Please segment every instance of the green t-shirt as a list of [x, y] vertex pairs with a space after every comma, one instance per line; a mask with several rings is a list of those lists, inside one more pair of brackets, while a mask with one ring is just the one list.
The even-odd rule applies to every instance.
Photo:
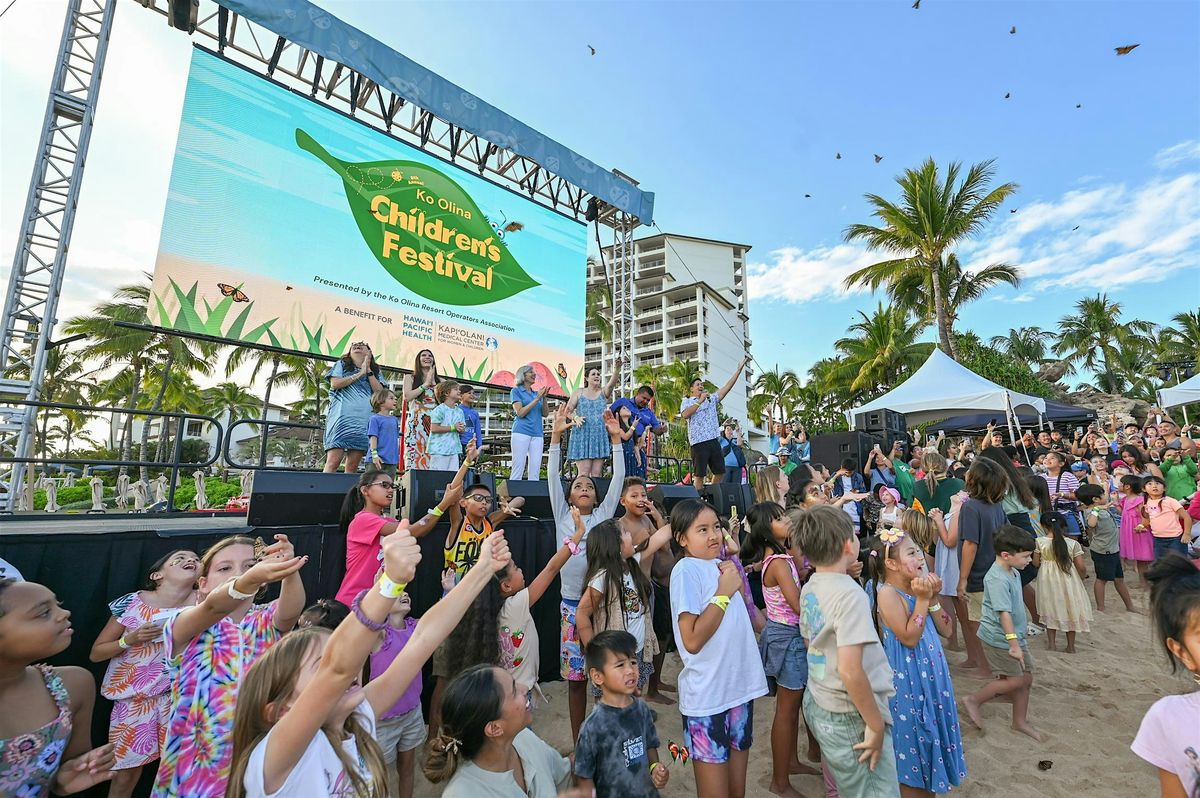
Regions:
[[915, 483], [913, 490], [914, 499], [919, 500], [926, 512], [936, 506], [945, 514], [950, 512], [950, 498], [964, 489], [964, 482], [958, 478], [948, 477], [937, 483], [937, 489], [931, 497], [925, 480], [921, 480]]
[[906, 505], [911, 505], [915, 482], [910, 469], [909, 465], [898, 458], [892, 461], [893, 469], [895, 473], [895, 481], [897, 490], [901, 493], [903, 501]]
[[781, 472], [786, 475], [790, 475], [798, 466], [798, 464], [790, 461], [785, 465], [781, 465], [780, 468]]

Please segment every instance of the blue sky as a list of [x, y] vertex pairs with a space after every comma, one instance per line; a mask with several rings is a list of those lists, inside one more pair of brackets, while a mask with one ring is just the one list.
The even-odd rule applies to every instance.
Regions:
[[[1200, 2], [976, 2], [925, 0], [917, 11], [907, 1], [773, 3], [399, 3], [326, 1], [326, 8], [605, 167], [617, 167], [657, 193], [656, 220], [664, 230], [752, 244], [751, 331], [759, 364], [802, 369], [830, 352], [857, 310], [873, 308], [877, 297], [842, 292], [840, 281], [872, 256], [840, 241], [846, 224], [868, 220], [863, 193], [895, 196], [893, 176], [930, 155], [940, 162], [996, 159], [999, 180], [1019, 182], [1021, 190], [977, 242], [959, 252], [967, 266], [1005, 260], [1025, 268], [1026, 285], [978, 302], [965, 310], [960, 323], [988, 337], [1019, 325], [1053, 326], [1079, 297], [1105, 290], [1132, 314], [1160, 322], [1200, 301]], [[152, 264], [186, 73], [186, 39], [134, 4], [120, 5], [80, 217], [63, 312]], [[10, 259], [61, 18], [62, 2], [19, 0], [0, 23], [0, 253]], [[1129, 56], [1116, 57], [1114, 46], [1141, 43]]]

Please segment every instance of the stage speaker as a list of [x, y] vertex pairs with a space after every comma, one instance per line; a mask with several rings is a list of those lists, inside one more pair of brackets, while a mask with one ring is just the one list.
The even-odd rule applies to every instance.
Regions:
[[705, 486], [702, 497], [709, 501], [717, 511], [720, 516], [729, 516], [733, 507], [737, 508], [738, 516], [744, 517], [749, 507], [754, 503], [752, 491], [750, 485], [719, 482]]
[[675, 505], [684, 500], [699, 498], [699, 494], [693, 485], [658, 484], [649, 493], [650, 499], [662, 508], [668, 516]]
[[[443, 500], [446, 487], [454, 479], [456, 472], [412, 469], [403, 474], [397, 486], [398, 493], [396, 499], [398, 511], [398, 518], [407, 519], [411, 522], [418, 520]], [[495, 475], [490, 473], [468, 470], [464, 478], [464, 487], [482, 483], [489, 488], [494, 498], [496, 494]], [[489, 512], [495, 509], [494, 500]]]
[[851, 458], [855, 460], [860, 471], [876, 443], [883, 447], [885, 442], [884, 433], [870, 434], [857, 429], [849, 432], [820, 435], [812, 438], [811, 461], [825, 466], [831, 473], [837, 470], [844, 459]]
[[880, 409], [860, 413], [855, 415], [855, 430], [871, 433], [889, 432], [906, 434], [907, 430], [905, 416], [890, 409]]
[[263, 470], [255, 474], [246, 522], [251, 526], [338, 525], [342, 504], [346, 493], [359, 482], [359, 474], [288, 472]]

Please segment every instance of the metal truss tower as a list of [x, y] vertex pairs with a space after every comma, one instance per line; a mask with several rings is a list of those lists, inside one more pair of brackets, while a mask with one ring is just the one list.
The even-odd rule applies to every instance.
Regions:
[[[21, 229], [7, 290], [0, 342], [0, 458], [31, 456], [36, 411], [28, 406], [5, 404], [5, 400], [38, 400], [62, 282], [115, 7], [117, 0], [69, 0], [64, 26]], [[0, 471], [0, 479], [8, 483], [7, 509], [12, 510], [18, 501], [24, 469], [21, 463], [11, 463], [6, 474]]]
[[621, 369], [617, 385], [623, 395], [629, 396], [632, 388], [634, 320], [634, 286], [635, 266], [633, 234], [638, 224], [637, 219], [617, 211], [611, 221], [613, 232], [613, 255], [611, 284], [612, 306], [612, 327], [614, 362], [611, 367], [616, 368], [615, 359], [618, 354], [624, 356], [625, 362]]

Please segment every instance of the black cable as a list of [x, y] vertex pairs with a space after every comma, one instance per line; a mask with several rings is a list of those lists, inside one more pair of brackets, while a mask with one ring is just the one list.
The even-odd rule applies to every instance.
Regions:
[[4, 10], [0, 12], [0, 18], [15, 4], [16, 0], [11, 0]]

